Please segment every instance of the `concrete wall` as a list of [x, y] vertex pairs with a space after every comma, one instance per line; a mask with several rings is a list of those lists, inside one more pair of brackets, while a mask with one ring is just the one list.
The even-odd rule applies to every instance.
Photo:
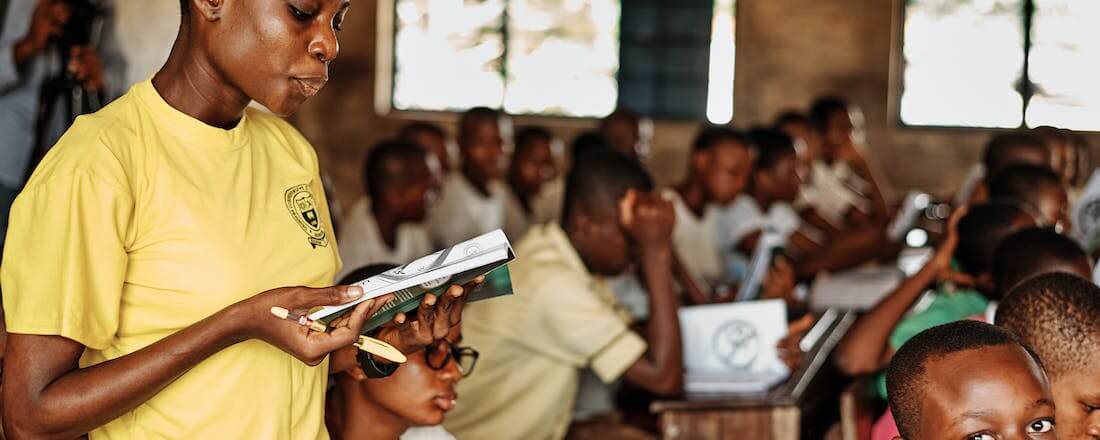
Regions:
[[[865, 112], [869, 150], [895, 190], [919, 188], [936, 193], [949, 193], [960, 183], [971, 164], [977, 159], [989, 132], [985, 130], [903, 128], [898, 124], [894, 104], [896, 92], [892, 70], [895, 65], [898, 9], [903, 0], [738, 0], [735, 96], [735, 124], [741, 127], [768, 122], [779, 112], [791, 108], [804, 109], [815, 96], [827, 93], [844, 95], [861, 106]], [[318, 149], [324, 167], [336, 184], [338, 200], [348, 203], [360, 194], [359, 163], [372, 143], [393, 135], [402, 124], [417, 117], [437, 120], [453, 131], [455, 114], [377, 114], [374, 108], [377, 0], [355, 1], [341, 36], [341, 54], [332, 65], [332, 82], [295, 117], [295, 122]], [[650, 165], [659, 182], [670, 183], [680, 179], [686, 162], [686, 149], [699, 124], [686, 122], [657, 121]], [[594, 121], [573, 119], [517, 118], [515, 124], [536, 123], [548, 126], [565, 139], [595, 125]], [[1100, 137], [1090, 136], [1093, 146], [1100, 145]]]

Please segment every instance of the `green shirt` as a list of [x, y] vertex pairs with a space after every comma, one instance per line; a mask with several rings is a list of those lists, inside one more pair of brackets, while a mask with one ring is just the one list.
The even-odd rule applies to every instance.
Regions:
[[[927, 308], [919, 312], [906, 316], [894, 327], [889, 339], [890, 347], [895, 351], [917, 334], [932, 327], [969, 318], [976, 315], [983, 315], [988, 307], [989, 301], [985, 296], [974, 290], [961, 290], [950, 292], [939, 290], [932, 302]], [[876, 380], [877, 390], [880, 397], [886, 399], [887, 394], [886, 389], [885, 373], [880, 373]]]

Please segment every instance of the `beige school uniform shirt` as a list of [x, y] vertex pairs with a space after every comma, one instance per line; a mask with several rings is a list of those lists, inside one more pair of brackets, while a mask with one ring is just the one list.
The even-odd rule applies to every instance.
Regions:
[[399, 225], [396, 234], [396, 243], [394, 248], [390, 248], [383, 240], [376, 221], [371, 211], [369, 200], [362, 198], [353, 206], [345, 219], [338, 238], [340, 255], [343, 262], [343, 269], [335, 279], [339, 280], [359, 268], [367, 265], [382, 263], [405, 264], [425, 255], [432, 254], [433, 250], [426, 228], [420, 224], [406, 223]]
[[444, 179], [439, 199], [429, 212], [428, 227], [432, 242], [436, 248], [443, 248], [504, 227], [506, 198], [508, 190], [501, 182], [495, 181], [487, 184], [488, 194], [483, 194], [474, 187], [461, 172], [456, 171], [448, 174]]
[[445, 427], [459, 439], [560, 439], [566, 435], [582, 369], [591, 369], [604, 383], [616, 380], [646, 351], [646, 342], [627, 327], [628, 317], [621, 310], [607, 284], [589, 273], [561, 228], [555, 224], [534, 226], [515, 249], [518, 258], [510, 266], [515, 295], [467, 305], [463, 319], [464, 344], [477, 348], [481, 354], [476, 371], [457, 385], [460, 403], [445, 421]]

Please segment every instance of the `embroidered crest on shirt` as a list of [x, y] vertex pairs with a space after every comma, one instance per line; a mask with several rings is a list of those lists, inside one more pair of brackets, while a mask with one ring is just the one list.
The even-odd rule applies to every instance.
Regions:
[[301, 184], [289, 188], [285, 193], [285, 203], [295, 221], [305, 232], [312, 247], [327, 247], [326, 233], [322, 226], [315, 200], [307, 184]]

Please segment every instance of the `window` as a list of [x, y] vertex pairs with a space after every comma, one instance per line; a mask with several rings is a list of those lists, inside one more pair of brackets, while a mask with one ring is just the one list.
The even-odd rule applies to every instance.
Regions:
[[647, 115], [676, 118], [709, 118], [715, 122], [728, 122], [732, 116], [734, 0], [478, 0], [394, 0], [394, 34], [391, 106], [397, 110], [456, 111], [478, 106], [502, 108], [509, 113], [580, 117], [602, 117], [621, 105]]
[[1100, 121], [1095, 116], [1100, 110], [1100, 89], [1094, 82], [1100, 68], [1094, 61], [1100, 53], [1099, 32], [1094, 24], [1100, 16], [1100, 2], [1085, 0], [906, 0], [902, 52], [904, 63], [900, 104], [900, 120], [907, 125], [1015, 128], [1022, 126], [1050, 125], [1079, 130], [1100, 130]]

